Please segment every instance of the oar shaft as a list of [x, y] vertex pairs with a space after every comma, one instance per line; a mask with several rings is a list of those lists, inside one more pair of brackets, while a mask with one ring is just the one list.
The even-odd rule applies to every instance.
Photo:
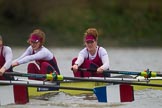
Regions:
[[162, 87], [162, 84], [156, 84], [142, 83], [133, 82], [125, 81], [119, 81], [115, 80], [117, 81], [111, 80], [97, 79], [89, 79], [85, 78], [71, 77], [63, 77], [64, 80], [71, 80], [82, 81], [95, 82], [102, 82], [107, 83], [120, 84], [128, 84], [133, 85], [146, 86], [160, 87]]
[[6, 75], [15, 76], [25, 77], [38, 79], [42, 79], [51, 80], [51, 81], [56, 79], [57, 77], [58, 76], [54, 73], [50, 74], [39, 74], [27, 73], [13, 72], [7, 72], [3, 73]]
[[[103, 73], [104, 74], [106, 75], [107, 73], [116, 74], [132, 75], [145, 76], [154, 77], [158, 77], [156, 76], [161, 77], [162, 77], [162, 74], [161, 74], [157, 72], [146, 70], [147, 71], [138, 72], [130, 71], [126, 71], [112, 70], [104, 70]], [[86, 72], [87, 71], [92, 72], [96, 72], [97, 70], [98, 69], [93, 69], [79, 68], [79, 71]]]
[[[53, 80], [57, 81], [70, 80], [82, 81], [97, 82], [111, 83], [118, 84], [127, 84], [136, 85], [147, 86], [162, 87], [162, 85], [160, 84], [155, 84], [143, 83], [139, 83], [124, 81], [113, 80], [99, 79], [90, 79], [86, 78], [72, 77], [65, 77], [61, 75], [57, 75], [53, 74], [55, 75], [45, 74], [46, 75], [42, 74], [33, 74], [19, 73], [13, 72], [12, 74], [16, 76], [29, 77], [30, 77], [34, 78], [32, 77], [37, 78], [43, 78], [45, 77], [46, 79], [46, 76], [50, 76]], [[5, 74], [7, 74], [11, 75], [10, 71], [9, 73], [6, 72]]]
[[34, 85], [34, 83], [30, 83], [30, 81], [22, 82], [24, 81], [20, 82], [22, 81], [12, 81], [4, 80], [0, 80], [0, 84], [16, 85], [22, 85], [30, 87], [50, 87], [58, 89], [62, 89], [73, 90], [77, 90], [88, 91], [92, 91], [94, 90], [90, 88], [86, 88], [72, 87], [58, 86], [57, 86], [54, 84], [45, 84], [41, 83], [43, 84], [39, 84], [35, 83]]
[[115, 74], [119, 74], [132, 75], [140, 75], [140, 72], [134, 72], [130, 71], [132, 72], [127, 71], [123, 71], [111, 70], [105, 70], [104, 73], [110, 73]]
[[26, 73], [12, 72], [5, 72], [6, 75], [16, 76], [25, 77], [38, 78], [45, 78], [47, 76], [43, 74], [30, 74], [32, 73], [28, 74]]
[[157, 73], [157, 76], [162, 77], [162, 74]]
[[152, 71], [147, 71], [149, 72], [145, 71], [139, 72], [128, 71], [124, 71], [110, 70], [105, 70], [104, 73], [110, 73], [115, 74], [119, 74], [132, 75], [145, 76], [149, 75], [149, 77], [162, 77], [162, 74]]

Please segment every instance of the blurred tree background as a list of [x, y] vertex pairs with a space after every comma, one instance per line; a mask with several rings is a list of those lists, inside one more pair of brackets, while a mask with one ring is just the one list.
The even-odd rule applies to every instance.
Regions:
[[44, 30], [47, 36], [46, 46], [60, 47], [81, 46], [83, 43], [83, 35], [86, 29], [90, 27], [94, 27], [98, 29], [100, 37], [99, 38], [99, 43], [103, 45], [101, 46], [108, 47], [110, 46], [115, 47], [121, 46], [126, 47], [162, 47], [162, 0], [0, 0], [0, 33], [3, 37], [8, 45], [19, 46], [23, 46], [27, 45], [26, 41], [28, 37], [32, 30], [36, 28], [40, 28]]

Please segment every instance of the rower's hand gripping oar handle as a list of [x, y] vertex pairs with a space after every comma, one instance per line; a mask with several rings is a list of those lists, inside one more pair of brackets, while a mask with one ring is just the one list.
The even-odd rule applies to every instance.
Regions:
[[79, 71], [84, 71], [82, 72], [86, 71], [95, 72], [98, 70], [96, 69], [92, 69], [82, 68], [78, 68]]

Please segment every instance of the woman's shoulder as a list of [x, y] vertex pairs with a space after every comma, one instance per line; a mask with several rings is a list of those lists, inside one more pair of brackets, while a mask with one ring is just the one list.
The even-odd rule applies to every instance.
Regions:
[[41, 48], [42, 51], [50, 51], [47, 47], [43, 46]]
[[98, 49], [101, 50], [106, 50], [104, 47], [100, 46], [98, 46]]
[[85, 47], [80, 51], [87, 51], [87, 48]]
[[86, 52], [88, 51], [86, 47], [84, 48], [79, 52], [83, 52], [81, 53]]
[[99, 47], [99, 52], [107, 52], [107, 51], [104, 47], [100, 46]]
[[44, 53], [47, 53], [48, 54], [53, 52], [51, 51], [46, 47], [42, 46], [41, 50], [40, 51]]
[[7, 46], [3, 46], [3, 52], [10, 53], [12, 53], [12, 51], [11, 47]]
[[11, 51], [11, 47], [9, 46], [3, 46], [4, 49], [10, 49]]
[[33, 51], [32, 46], [28, 46], [26, 49], [26, 51]]

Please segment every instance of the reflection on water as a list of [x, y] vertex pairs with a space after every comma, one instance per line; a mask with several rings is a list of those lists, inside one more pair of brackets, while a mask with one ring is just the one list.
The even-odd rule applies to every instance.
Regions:
[[[85, 96], [70, 96], [66, 94], [62, 93], [60, 93], [57, 95], [52, 97], [47, 101], [40, 100], [36, 99], [31, 99], [29, 104], [23, 105], [9, 105], [3, 107], [7, 107], [16, 108], [21, 107], [27, 108], [25, 107], [31, 108], [35, 107], [56, 108], [63, 108], [67, 107], [71, 108], [82, 107], [90, 108], [88, 107], [99, 108], [105, 108], [109, 107], [118, 108], [147, 108], [145, 107], [154, 108], [152, 107], [157, 108], [160, 106], [162, 106], [162, 102], [160, 102], [162, 99], [162, 91], [148, 89], [148, 90], [139, 91], [135, 91], [135, 101], [130, 103], [120, 103], [116, 104], [106, 103], [99, 103], [94, 99], [90, 100], [84, 99], [87, 97]], [[140, 48], [107, 48], [108, 54], [109, 54], [110, 62], [111, 69], [118, 70], [119, 70], [142, 71], [148, 68], [151, 70], [158, 71], [162, 71], [162, 64], [161, 66], [162, 60], [162, 49], [152, 49], [144, 48], [146, 49]], [[65, 76], [74, 76], [72, 75], [71, 66], [71, 62], [72, 58], [77, 56], [80, 49], [78, 48], [50, 48], [56, 57], [62, 74]], [[25, 49], [13, 48], [14, 58], [17, 58], [24, 50]], [[14, 68], [15, 71], [26, 72], [26, 64]]]
[[118, 108], [160, 108], [162, 105], [162, 101], [161, 103], [162, 97], [162, 91], [160, 90], [146, 89], [147, 90], [135, 91], [135, 101], [128, 104], [123, 105], [125, 106], [121, 106]]

